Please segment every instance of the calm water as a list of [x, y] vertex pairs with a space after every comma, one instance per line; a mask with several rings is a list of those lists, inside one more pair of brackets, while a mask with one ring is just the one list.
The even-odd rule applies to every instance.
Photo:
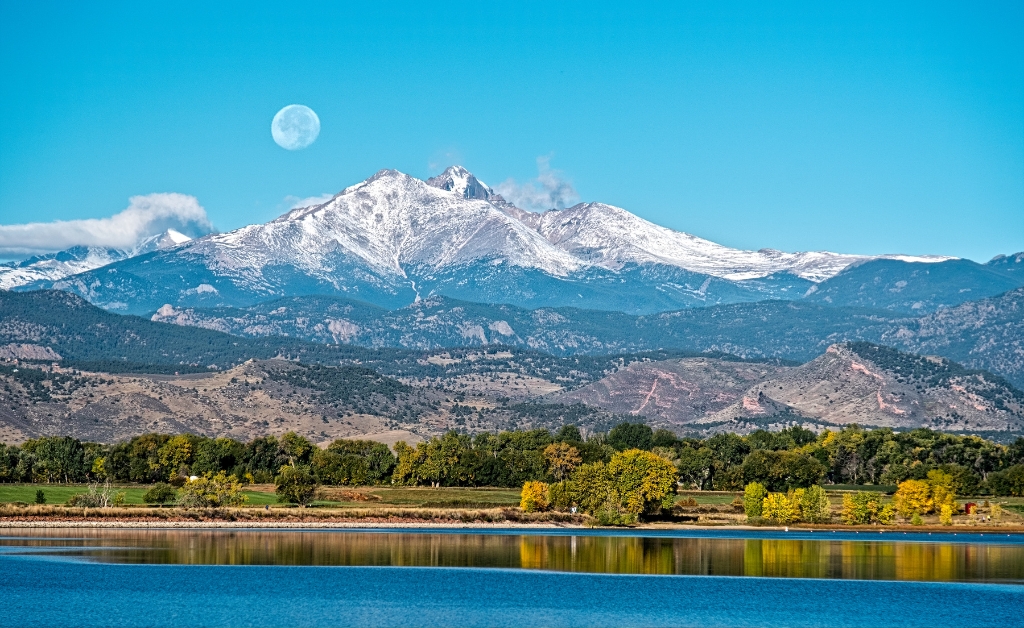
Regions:
[[0, 532], [0, 625], [125, 626], [362, 626], [366, 625], [577, 626], [1024, 626], [1024, 539], [1018, 536], [969, 535], [706, 532], [621, 532], [423, 531], [36, 530], [24, 533]]

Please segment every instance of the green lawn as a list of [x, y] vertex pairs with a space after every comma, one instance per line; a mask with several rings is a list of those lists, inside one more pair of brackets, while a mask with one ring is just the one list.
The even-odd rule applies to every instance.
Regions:
[[328, 491], [349, 490], [379, 497], [379, 500], [367, 501], [344, 501], [335, 503], [346, 506], [389, 506], [468, 507], [519, 506], [521, 489], [485, 488], [455, 488], [403, 487], [367, 487], [347, 489], [340, 489], [328, 487]]
[[[74, 495], [88, 492], [88, 486], [80, 484], [0, 484], [0, 503], [23, 502], [31, 504], [35, 502], [36, 490], [43, 490], [47, 504], [64, 504]], [[143, 504], [143, 495], [148, 491], [150, 487], [128, 486], [126, 487], [117, 487], [117, 491], [125, 491], [125, 504]], [[277, 504], [277, 496], [272, 493], [249, 491], [243, 491], [248, 497], [248, 504], [254, 505]]]
[[676, 496], [676, 502], [686, 500], [692, 497], [697, 501], [698, 505], [718, 505], [731, 504], [735, 498], [740, 494], [738, 493], [708, 493], [700, 491], [685, 491]]
[[[56, 484], [0, 484], [0, 503], [15, 502], [35, 503], [37, 490], [43, 490], [47, 504], [63, 504], [74, 495], [88, 492], [88, 485], [72, 484], [68, 485]], [[116, 490], [126, 492], [126, 504], [143, 504], [142, 497], [148, 489], [139, 487], [120, 487]]]
[[[518, 506], [520, 499], [520, 489], [466, 488], [388, 487], [325, 487], [328, 492], [356, 492], [378, 497], [367, 501], [359, 500], [329, 500], [316, 502], [317, 505], [351, 507], [402, 506], [459, 507], [491, 507], [499, 505]], [[31, 504], [35, 502], [36, 490], [43, 490], [47, 504], [65, 504], [73, 495], [87, 492], [89, 486], [82, 484], [0, 484], [0, 503], [22, 502]], [[272, 491], [272, 487], [259, 487], [263, 490], [246, 490], [247, 504], [253, 506], [278, 505], [277, 495]], [[126, 504], [144, 504], [142, 497], [150, 487], [134, 485], [117, 487], [117, 491], [125, 491]]]
[[863, 485], [841, 484], [824, 485], [825, 491], [865, 491], [870, 492], [895, 493], [897, 489], [897, 485]]

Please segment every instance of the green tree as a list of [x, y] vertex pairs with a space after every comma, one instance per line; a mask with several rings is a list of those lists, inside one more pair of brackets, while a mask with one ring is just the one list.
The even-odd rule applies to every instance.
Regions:
[[192, 462], [193, 446], [191, 435], [178, 435], [170, 438], [162, 445], [158, 451], [159, 464], [162, 469], [162, 475], [167, 476], [175, 474], [190, 475]]
[[608, 434], [607, 440], [608, 444], [621, 451], [631, 449], [650, 450], [654, 445], [654, 435], [652, 429], [644, 423], [635, 423], [625, 422], [614, 426]]
[[315, 478], [306, 467], [283, 466], [275, 480], [276, 492], [281, 503], [294, 503], [304, 507], [311, 503], [316, 497], [319, 488]]
[[1024, 496], [1024, 464], [1016, 464], [1001, 471], [992, 473], [987, 480], [987, 485], [993, 494], [999, 496]]
[[801, 518], [806, 521], [814, 523], [823, 523], [828, 522], [831, 518], [831, 505], [825, 489], [819, 485], [813, 485], [806, 490], [800, 498], [800, 508]]
[[571, 486], [571, 482], [567, 481], [561, 481], [549, 485], [548, 490], [547, 501], [551, 508], [558, 511], [565, 511], [570, 509], [573, 499]]
[[844, 494], [843, 501], [842, 516], [844, 522], [851, 525], [876, 523], [889, 524], [893, 522], [895, 511], [894, 504], [882, 504], [881, 494], [862, 490], [857, 492]]
[[652, 514], [671, 507], [676, 482], [678, 476], [675, 467], [668, 461], [656, 454], [638, 449], [629, 449], [613, 456], [607, 467], [608, 474], [618, 497], [621, 508], [630, 515]]
[[756, 519], [762, 517], [764, 500], [768, 494], [768, 490], [764, 485], [757, 482], [752, 482], [747, 484], [744, 490], [743, 504], [745, 513], [748, 519]]
[[708, 447], [701, 447], [697, 448], [687, 445], [679, 449], [676, 464], [680, 477], [680, 481], [685, 485], [701, 490], [706, 490], [712, 488], [715, 465], [715, 458], [714, 451]]
[[44, 491], [38, 488], [35, 495], [35, 504], [46, 504], [46, 499]]
[[281, 437], [280, 442], [280, 447], [283, 454], [287, 457], [290, 464], [295, 465], [305, 465], [309, 463], [316, 446], [304, 437], [294, 432], [288, 432]]
[[572, 499], [584, 513], [594, 514], [609, 498], [613, 493], [613, 485], [605, 464], [601, 462], [580, 465], [571, 476], [571, 485]]

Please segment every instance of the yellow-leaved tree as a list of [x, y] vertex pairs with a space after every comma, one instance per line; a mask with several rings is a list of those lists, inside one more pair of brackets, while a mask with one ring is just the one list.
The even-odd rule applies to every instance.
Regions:
[[952, 520], [954, 509], [948, 504], [943, 504], [940, 508], [940, 523], [945, 526], [949, 526], [952, 525]]
[[547, 508], [548, 502], [547, 498], [548, 486], [546, 483], [537, 481], [528, 481], [524, 483], [521, 494], [521, 502], [520, 507], [525, 512], [530, 512], [541, 511]]
[[177, 504], [184, 508], [199, 507], [240, 506], [246, 502], [248, 498], [242, 491], [242, 486], [234, 475], [228, 476], [223, 470], [215, 475], [209, 472], [196, 479], [187, 481], [178, 492]]
[[768, 493], [767, 489], [764, 485], [757, 482], [751, 482], [745, 486], [743, 499], [744, 511], [749, 519], [755, 519], [762, 516], [764, 499], [767, 497]]
[[590, 514], [594, 514], [615, 493], [605, 463], [597, 462], [582, 465], [572, 474], [570, 484], [571, 501], [576, 503], [581, 510]]
[[927, 514], [933, 510], [932, 489], [928, 482], [921, 480], [907, 480], [900, 483], [896, 492], [893, 497], [893, 503], [900, 516], [908, 519], [916, 515]]
[[934, 509], [941, 512], [942, 506], [948, 506], [953, 513], [958, 509], [955, 500], [954, 480], [952, 475], [943, 471], [937, 469], [933, 469], [927, 473], [927, 481], [931, 488], [931, 494]]
[[792, 522], [797, 519], [797, 504], [790, 500], [785, 494], [777, 493], [771, 493], [763, 499], [762, 510], [762, 517], [771, 522], [778, 524], [784, 524]]
[[614, 455], [607, 466], [609, 476], [618, 496], [622, 510], [630, 515], [637, 516], [645, 513], [652, 514], [672, 506], [675, 485], [678, 477], [676, 468], [667, 460], [651, 452], [635, 449], [630, 449]]
[[578, 449], [573, 446], [563, 442], [549, 444], [543, 451], [545, 460], [552, 475], [560, 482], [570, 475], [582, 462], [582, 458]]

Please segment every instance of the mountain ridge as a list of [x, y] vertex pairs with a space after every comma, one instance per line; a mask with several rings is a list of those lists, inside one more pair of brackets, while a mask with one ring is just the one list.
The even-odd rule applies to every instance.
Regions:
[[[177, 307], [247, 306], [276, 297], [321, 294], [344, 296], [395, 309], [431, 295], [528, 307], [568, 306], [638, 313], [778, 298], [819, 300], [859, 299], [858, 305], [906, 311], [923, 308], [927, 311], [1002, 292], [1024, 283], [1024, 275], [992, 271], [971, 261], [932, 256], [862, 256], [823, 252], [784, 253], [770, 249], [745, 252], [655, 225], [620, 208], [601, 203], [582, 203], [566, 209], [535, 213], [515, 207], [462, 167], [454, 166], [425, 182], [394, 170], [382, 170], [320, 204], [293, 209], [270, 222], [203, 237], [174, 248], [125, 260], [59, 280], [37, 281], [17, 289], [56, 288], [73, 292], [107, 309], [138, 314], [151, 312], [167, 303]], [[912, 284], [904, 292], [926, 294], [927, 298], [892, 298], [886, 290], [834, 288], [829, 283], [858, 267], [865, 273], [882, 260], [895, 265], [891, 282]], [[986, 281], [965, 297], [980, 276]]]

